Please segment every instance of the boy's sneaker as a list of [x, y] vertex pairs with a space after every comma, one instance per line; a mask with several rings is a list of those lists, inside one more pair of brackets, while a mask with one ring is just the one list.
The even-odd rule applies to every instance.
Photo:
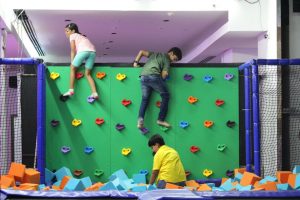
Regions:
[[157, 120], [157, 124], [161, 126], [163, 126], [169, 128], [171, 126], [168, 122], [159, 120]]
[[138, 119], [137, 127], [140, 129], [144, 128], [144, 123], [143, 119]]

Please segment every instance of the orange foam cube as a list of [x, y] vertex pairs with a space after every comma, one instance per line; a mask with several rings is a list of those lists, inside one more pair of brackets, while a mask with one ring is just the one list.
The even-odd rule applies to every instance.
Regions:
[[173, 184], [169, 183], [166, 183], [165, 189], [182, 189], [183, 187]]
[[36, 171], [38, 170], [32, 169], [28, 168], [30, 169], [25, 169], [25, 173], [24, 177], [22, 181], [24, 183], [30, 183], [39, 184], [40, 182], [40, 172]]
[[234, 174], [236, 177], [236, 174], [241, 173], [239, 174], [244, 174], [245, 171], [246, 173], [246, 168], [237, 168], [235, 169], [234, 170]]
[[188, 180], [190, 181], [186, 181], [186, 186], [191, 187], [198, 187], [201, 185], [194, 180]]
[[12, 162], [10, 167], [9, 172], [8, 174], [14, 176], [16, 181], [20, 181], [21, 182], [24, 176], [25, 172], [25, 170], [26, 166], [22, 164], [18, 163]]
[[38, 189], [38, 184], [28, 183], [23, 183], [17, 188], [20, 190], [33, 190], [37, 191]]
[[59, 186], [53, 185], [52, 184], [52, 189], [55, 190], [59, 191], [62, 190]]
[[59, 187], [60, 189], [64, 189], [65, 186], [71, 178], [72, 177], [66, 176], [64, 176], [61, 182]]
[[200, 185], [197, 191], [211, 191], [212, 190], [211, 187], [210, 187], [206, 184], [200, 184]]
[[104, 184], [100, 182], [98, 182], [89, 187], [84, 190], [86, 191], [98, 191]]
[[256, 188], [262, 188], [266, 191], [277, 191], [277, 182], [275, 182], [267, 181], [266, 183], [259, 186]]
[[240, 185], [244, 186], [253, 185], [254, 185], [255, 182], [261, 180], [261, 177], [260, 177], [253, 173], [247, 172], [245, 172], [244, 171], [243, 176], [240, 182]]
[[295, 186], [297, 174], [289, 174], [288, 179], [288, 184], [293, 188], [295, 188]]
[[228, 179], [229, 178], [222, 178], [221, 184], [225, 183]]
[[1, 176], [0, 177], [0, 183], [1, 189], [4, 189], [15, 186], [15, 180], [13, 176], [9, 175], [3, 175]]
[[292, 175], [292, 172], [290, 171], [278, 171], [276, 172], [276, 176], [277, 178], [279, 183], [284, 184], [282, 183], [286, 183], [288, 182], [288, 178], [291, 173]]

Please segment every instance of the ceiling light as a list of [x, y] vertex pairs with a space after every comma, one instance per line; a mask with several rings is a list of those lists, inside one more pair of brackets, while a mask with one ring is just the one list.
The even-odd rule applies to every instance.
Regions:
[[70, 22], [72, 20], [68, 19], [63, 20], [66, 22]]
[[164, 20], [162, 21], [164, 22], [169, 22], [171, 20], [166, 19]]
[[118, 34], [116, 32], [112, 32], [111, 34]]
[[113, 41], [109, 41], [109, 43], [113, 43]]

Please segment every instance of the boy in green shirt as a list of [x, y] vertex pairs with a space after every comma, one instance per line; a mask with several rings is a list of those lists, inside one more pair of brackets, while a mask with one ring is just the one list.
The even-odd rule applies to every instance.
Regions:
[[142, 99], [140, 107], [138, 119], [138, 123], [137, 127], [140, 129], [144, 128], [144, 118], [145, 114], [150, 98], [151, 94], [153, 90], [159, 93], [162, 99], [160, 107], [160, 110], [157, 122], [156, 124], [167, 127], [171, 127], [169, 123], [165, 121], [166, 115], [167, 115], [169, 98], [169, 94], [166, 83], [164, 81], [167, 77], [169, 73], [170, 65], [171, 62], [175, 62], [181, 60], [182, 56], [181, 50], [177, 47], [173, 47], [166, 53], [157, 53], [141, 50], [138, 54], [133, 64], [134, 67], [138, 67], [139, 61], [143, 56], [149, 58], [143, 67], [141, 74]]
[[150, 184], [152, 185], [155, 181], [157, 178], [157, 187], [162, 189], [165, 188], [166, 183], [170, 183], [181, 186], [185, 186], [186, 177], [184, 168], [183, 167], [182, 163], [178, 154], [173, 148], [169, 147], [165, 144], [164, 140], [161, 135], [157, 134], [151, 137], [148, 142], [148, 146], [151, 147], [154, 154], [153, 169], [151, 177], [149, 183]]

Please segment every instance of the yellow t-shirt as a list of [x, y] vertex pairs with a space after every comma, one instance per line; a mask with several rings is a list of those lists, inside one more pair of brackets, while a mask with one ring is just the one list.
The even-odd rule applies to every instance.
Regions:
[[179, 182], [186, 181], [186, 177], [184, 169], [182, 163], [178, 154], [174, 149], [169, 147], [165, 145], [164, 145], [159, 148], [154, 157], [153, 168], [153, 170], [159, 170], [159, 172], [157, 180], [163, 180], [167, 182], [175, 183]]

